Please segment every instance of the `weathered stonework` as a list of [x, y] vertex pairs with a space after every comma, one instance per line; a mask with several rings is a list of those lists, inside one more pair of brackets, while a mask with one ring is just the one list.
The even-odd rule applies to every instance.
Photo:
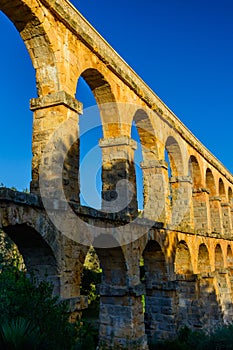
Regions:
[[[195, 329], [209, 329], [218, 324], [232, 322], [233, 282], [233, 177], [227, 170], [194, 136], [169, 109], [148, 87], [68, 1], [64, 0], [1, 0], [0, 8], [16, 26], [30, 54], [36, 73], [38, 97], [31, 100], [31, 108], [33, 112], [32, 169], [31, 194], [26, 194], [0, 188], [0, 226], [15, 242], [23, 256], [27, 269], [34, 272], [39, 280], [46, 278], [54, 283], [54, 293], [70, 301], [73, 317], [77, 316], [86, 305], [86, 299], [79, 294], [83, 265], [89, 246], [82, 243], [86, 240], [95, 246], [103, 271], [102, 282], [100, 289], [100, 343], [107, 348], [148, 349], [148, 341], [173, 337], [181, 326], [187, 325]], [[79, 145], [79, 116], [82, 112], [82, 104], [75, 99], [77, 81], [82, 75], [92, 91], [99, 106], [103, 130], [103, 139], [99, 141], [102, 152], [103, 212], [80, 206], [78, 173]], [[144, 209], [137, 219], [136, 181], [134, 162], [135, 143], [131, 137], [131, 127], [134, 121], [140, 137], [143, 160], [141, 167], [143, 173]], [[58, 218], [74, 228], [73, 239], [55, 227], [51, 220], [51, 215]], [[49, 202], [49, 211], [41, 198], [40, 178], [43, 179]], [[78, 127], [63, 135], [63, 126], [70, 120]], [[56, 147], [62, 139], [62, 150], [66, 157], [62, 158]], [[144, 277], [140, 276], [140, 262], [144, 260]], [[51, 165], [48, 172], [41, 173], [41, 168], [45, 167], [49, 161]], [[72, 208], [71, 212], [79, 221], [74, 223], [67, 208]], [[60, 181], [58, 163], [62, 163], [62, 181]], [[65, 202], [60, 200], [61, 186], [64, 193]], [[46, 147], [52, 137], [55, 143], [50, 148]], [[141, 301], [145, 296], [145, 314]], [[112, 247], [104, 245], [112, 239]], [[125, 199], [128, 205], [121, 206]], [[116, 206], [117, 194], [120, 200]], [[165, 160], [165, 150], [169, 156]], [[124, 180], [119, 188], [119, 180]]]

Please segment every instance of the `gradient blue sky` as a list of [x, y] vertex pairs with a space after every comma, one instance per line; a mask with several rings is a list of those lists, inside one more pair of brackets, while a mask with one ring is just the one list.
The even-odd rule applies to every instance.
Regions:
[[[233, 96], [233, 0], [158, 0], [131, 1], [119, 0], [115, 2], [109, 2], [105, 0], [72, 0], [73, 4], [168, 106], [181, 120], [228, 169], [233, 172], [232, 142], [233, 138], [233, 112], [232, 108]], [[0, 181], [9, 186], [13, 185], [21, 189], [29, 186], [30, 177], [32, 114], [29, 110], [29, 99], [36, 96], [34, 71], [29, 57], [21, 39], [9, 20], [0, 11], [0, 44], [1, 48], [0, 63], [0, 108], [1, 126], [0, 149]]]

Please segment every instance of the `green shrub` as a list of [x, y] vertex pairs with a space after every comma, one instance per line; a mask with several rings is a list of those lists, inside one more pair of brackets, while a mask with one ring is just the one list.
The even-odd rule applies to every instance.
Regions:
[[191, 349], [200, 350], [233, 350], [233, 324], [225, 326], [223, 326], [216, 329], [211, 334], [207, 334], [202, 331], [193, 331], [186, 327], [182, 328], [178, 333], [177, 337], [173, 340], [167, 340], [150, 346], [150, 350], [193, 350]]
[[71, 349], [75, 342], [77, 332], [74, 325], [70, 324], [68, 321], [68, 314], [67, 305], [64, 303], [59, 303], [57, 298], [52, 296], [52, 286], [48, 283], [42, 282], [36, 287], [35, 282], [26, 277], [25, 273], [14, 267], [8, 267], [3, 268], [0, 274], [0, 324], [3, 328], [6, 322], [13, 327], [12, 323], [14, 319], [22, 318], [35, 326], [39, 330], [40, 334], [44, 336], [50, 350], [56, 349], [57, 350]]
[[38, 327], [34, 323], [23, 318], [18, 317], [18, 318], [11, 320], [7, 320], [3, 322], [0, 326], [0, 350], [6, 349], [11, 350], [44, 350], [48, 349], [49, 350], [49, 346], [45, 338], [41, 333]]
[[97, 346], [98, 342], [98, 332], [96, 328], [89, 322], [85, 320], [81, 320], [80, 322], [77, 322], [78, 332], [78, 341], [75, 350], [95, 350]]

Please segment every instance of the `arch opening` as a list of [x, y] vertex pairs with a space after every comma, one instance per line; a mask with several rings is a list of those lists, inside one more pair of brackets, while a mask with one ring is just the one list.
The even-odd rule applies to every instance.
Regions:
[[46, 280], [54, 285], [53, 293], [56, 295], [60, 295], [60, 290], [59, 269], [54, 253], [49, 245], [35, 229], [24, 224], [18, 224], [20, 225], [10, 226], [4, 227], [4, 231], [16, 245], [23, 259], [27, 272], [35, 276], [38, 282]]
[[177, 245], [175, 257], [175, 273], [178, 274], [192, 274], [193, 272], [192, 264], [191, 261], [191, 257], [189, 249], [187, 243], [184, 241], [180, 241], [178, 245]]
[[177, 141], [171, 136], [169, 136], [166, 141], [165, 146], [165, 148], [167, 152], [170, 164], [171, 170], [171, 174], [173, 177], [178, 176], [182, 176], [183, 174], [183, 162], [181, 150], [179, 145]]
[[232, 207], [233, 199], [233, 192], [231, 187], [229, 187], [228, 190], [228, 201]]
[[97, 325], [98, 323], [100, 304], [100, 296], [98, 290], [101, 282], [102, 274], [102, 270], [100, 266], [100, 262], [97, 254], [93, 246], [91, 246], [88, 251], [86, 255], [85, 260], [83, 264], [83, 268], [81, 282], [81, 286], [80, 290], [82, 295], [86, 295], [88, 298], [88, 308], [82, 311], [82, 317], [85, 319], [95, 319]]
[[193, 187], [197, 189], [201, 187], [202, 187], [202, 180], [200, 168], [199, 164], [195, 156], [191, 155], [189, 161], [189, 172], [192, 179], [193, 185]]
[[[77, 87], [76, 98], [83, 103], [83, 115], [80, 116], [79, 123], [79, 148], [80, 152], [79, 157], [79, 173], [80, 195], [80, 204], [97, 209], [101, 209], [102, 173], [102, 153], [99, 147], [99, 141], [103, 136], [102, 124], [99, 109], [93, 92], [95, 80], [91, 76], [84, 74], [80, 76]], [[84, 77], [89, 78], [87, 82]]]
[[219, 195], [223, 201], [226, 201], [226, 193], [224, 184], [222, 179], [220, 177], [219, 182]]
[[217, 244], [215, 248], [215, 268], [216, 270], [223, 269], [224, 267], [224, 263], [222, 250], [220, 244]]
[[135, 159], [134, 159], [136, 174], [136, 181], [137, 193], [138, 209], [143, 210], [146, 206], [147, 202], [150, 200], [151, 192], [153, 185], [151, 182], [151, 178], [147, 178], [147, 171], [144, 172], [142, 169], [144, 164], [150, 161], [155, 161], [158, 159], [158, 155], [157, 142], [154, 130], [148, 115], [145, 110], [139, 109], [134, 113], [131, 131], [131, 136], [137, 143], [137, 148], [135, 152]]
[[208, 191], [210, 195], [211, 196], [215, 196], [216, 194], [216, 188], [214, 179], [212, 171], [208, 168], [207, 167], [206, 174], [206, 186]]
[[142, 170], [140, 166], [140, 162], [141, 163], [143, 159], [142, 152], [142, 148], [138, 131], [136, 125], [135, 121], [133, 121], [131, 131], [131, 137], [137, 144], [137, 148], [134, 153], [134, 166], [136, 178], [136, 187], [137, 197], [138, 209], [143, 211], [144, 207], [143, 184], [144, 182]]
[[[1, 12], [0, 15], [0, 29], [1, 33], [7, 33], [7, 35], [0, 35], [0, 41], [1, 45], [0, 68], [1, 79], [0, 90], [1, 96], [0, 115], [5, 116], [2, 122], [4, 129], [0, 139], [0, 158], [1, 168], [0, 185], [4, 186], [22, 191], [28, 191], [30, 186], [31, 174], [31, 161], [32, 155], [31, 151], [32, 133], [32, 114], [28, 107], [30, 99], [36, 95], [36, 89], [35, 74], [30, 57], [22, 39], [11, 21]], [[12, 85], [17, 93], [13, 94]], [[17, 52], [17, 60], [14, 53]], [[14, 103], [11, 102], [13, 97]]]
[[210, 262], [209, 257], [209, 253], [207, 248], [205, 244], [203, 242], [201, 245], [200, 243], [198, 254], [198, 269], [199, 273], [203, 273], [210, 272], [211, 270]]
[[233, 267], [233, 256], [232, 249], [230, 245], [228, 245], [227, 248], [227, 266], [231, 268]]
[[208, 196], [207, 200], [208, 200], [207, 204], [208, 204], [210, 211], [210, 227], [212, 232], [221, 232], [220, 208], [219, 200], [216, 196], [216, 187], [214, 177], [212, 171], [208, 168], [207, 167], [205, 180], [206, 182], [206, 187]]

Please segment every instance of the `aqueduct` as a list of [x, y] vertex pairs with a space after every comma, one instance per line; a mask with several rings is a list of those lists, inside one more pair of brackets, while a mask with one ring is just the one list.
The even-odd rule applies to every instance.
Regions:
[[[0, 8], [14, 24], [26, 45], [35, 69], [38, 97], [31, 100], [31, 108], [33, 112], [32, 175], [30, 194], [16, 192], [8, 189], [0, 189], [0, 226], [15, 242], [23, 256], [27, 269], [36, 273], [39, 279], [47, 278], [54, 283], [54, 293], [69, 301], [74, 312], [78, 313], [85, 307], [85, 298], [80, 295], [81, 275], [86, 254], [91, 244], [95, 246], [103, 271], [102, 282], [100, 288], [100, 343], [109, 348], [148, 349], [148, 342], [173, 336], [181, 326], [209, 329], [218, 324], [231, 322], [233, 314], [233, 223], [232, 219], [233, 177], [219, 161], [210, 153], [136, 74], [67, 0], [1, 0]], [[79, 132], [78, 123], [83, 104], [75, 98], [78, 77], [83, 77], [93, 92], [100, 111], [103, 133], [103, 138], [99, 142], [102, 152], [102, 211], [80, 206], [79, 191]], [[133, 121], [139, 133], [143, 159], [141, 167], [143, 173], [144, 209], [139, 216], [136, 195], [136, 181], [134, 159], [136, 144], [130, 135]], [[140, 277], [140, 259], [144, 260], [145, 275], [143, 282]], [[145, 295], [145, 313], [142, 304], [142, 295]]]

